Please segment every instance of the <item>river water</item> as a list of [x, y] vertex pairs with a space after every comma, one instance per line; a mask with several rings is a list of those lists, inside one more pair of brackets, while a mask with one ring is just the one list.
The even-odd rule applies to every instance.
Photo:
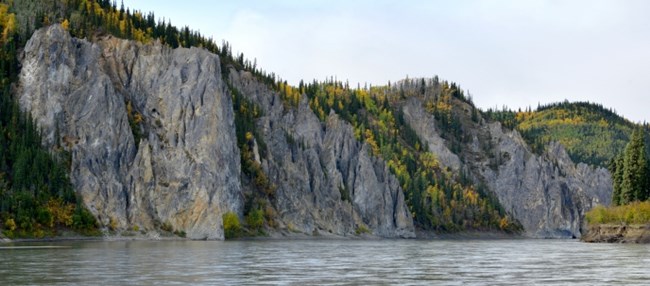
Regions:
[[526, 285], [540, 284], [573, 285], [650, 284], [650, 245], [588, 244], [573, 240], [521, 240], [305, 240], [273, 241], [130, 241], [70, 242], [28, 244], [0, 244], [0, 285], [49, 284], [74, 285], [148, 285], [152, 284], [205, 285], [247, 285], [251, 284], [284, 285], [396, 285], [420, 284], [425, 285]]

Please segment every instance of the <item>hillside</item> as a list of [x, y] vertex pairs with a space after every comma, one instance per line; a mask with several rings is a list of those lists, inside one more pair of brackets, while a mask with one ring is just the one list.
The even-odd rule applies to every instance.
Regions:
[[[574, 163], [560, 144], [536, 144], [535, 153], [519, 134], [483, 116], [457, 84], [437, 78], [406, 79], [391, 85], [353, 88], [335, 80], [315, 81], [292, 87], [272, 73], [264, 72], [241, 55], [233, 55], [227, 42], [220, 46], [188, 28], [179, 29], [148, 14], [117, 6], [109, 1], [73, 0], [34, 0], [15, 3], [10, 10], [18, 21], [13, 52], [23, 50], [20, 60], [10, 72], [12, 86], [3, 104], [11, 104], [43, 138], [29, 142], [31, 148], [43, 148], [53, 154], [69, 154], [57, 165], [69, 172], [69, 179], [80, 206], [86, 206], [101, 227], [116, 233], [132, 230], [170, 233], [195, 239], [220, 239], [237, 235], [282, 234], [356, 236], [366, 233], [381, 237], [415, 237], [415, 229], [438, 232], [453, 232], [470, 230], [521, 233], [535, 237], [580, 237], [584, 213], [597, 204], [608, 204], [611, 197], [611, 176], [605, 169]], [[8, 203], [21, 193], [13, 190], [17, 180], [13, 177], [6, 180], [3, 201]], [[18, 217], [19, 213], [11, 208], [0, 213], [4, 222]], [[18, 165], [7, 159], [7, 174], [13, 174]], [[12, 227], [24, 231], [33, 230], [21, 225]]]
[[[486, 111], [485, 115], [491, 119], [500, 121], [505, 126], [518, 130], [526, 140], [529, 145], [537, 152], [541, 151], [545, 145], [552, 141], [560, 142], [566, 149], [572, 159], [576, 162], [581, 162], [598, 166], [607, 167], [612, 159], [624, 149], [629, 140], [633, 130], [636, 125], [613, 111], [598, 104], [585, 102], [566, 102], [550, 104], [539, 107], [535, 110], [517, 111], [508, 110], [496, 111], [491, 109]], [[647, 125], [645, 130], [650, 130]]]
[[83, 204], [71, 183], [68, 174], [70, 155], [62, 150], [50, 150], [43, 148], [41, 134], [33, 119], [29, 114], [22, 112], [13, 94], [13, 88], [18, 79], [19, 66], [18, 53], [26, 41], [19, 33], [20, 27], [13, 9], [3, 1], [0, 5], [0, 29], [2, 33], [0, 41], [0, 215], [1, 234], [10, 237], [38, 237], [58, 235], [63, 231], [73, 230], [78, 233], [94, 233], [97, 227], [95, 219]]

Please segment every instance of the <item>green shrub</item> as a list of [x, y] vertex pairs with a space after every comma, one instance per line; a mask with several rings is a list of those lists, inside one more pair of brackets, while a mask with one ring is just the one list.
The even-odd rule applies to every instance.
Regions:
[[185, 231], [181, 230], [180, 231], [178, 230], [173, 232], [175, 233], [174, 234], [180, 237], [185, 238], [187, 234], [186, 233]]
[[356, 235], [366, 234], [370, 233], [370, 230], [364, 225], [358, 225], [355, 231]]
[[47, 208], [38, 208], [37, 211], [37, 222], [42, 225], [49, 227], [53, 227], [54, 223], [54, 219], [52, 215]]
[[161, 228], [161, 230], [168, 232], [173, 232], [173, 227], [170, 222], [166, 222], [162, 224], [160, 228]]
[[236, 213], [232, 212], [226, 212], [223, 216], [223, 220], [224, 234], [226, 239], [234, 238], [240, 235], [241, 230], [241, 226], [238, 215]]
[[644, 202], [635, 202], [627, 205], [611, 207], [597, 206], [585, 214], [588, 224], [646, 224], [650, 223], [650, 201]]
[[259, 231], [259, 229], [263, 226], [264, 222], [264, 212], [260, 209], [255, 209], [250, 212], [246, 217], [246, 223], [249, 228], [253, 231]]
[[3, 230], [2, 233], [4, 236], [10, 239], [12, 239], [16, 237], [15, 233], [13, 232], [15, 231], [7, 230]]
[[14, 231], [15, 230], [17, 226], [15, 222], [12, 218], [9, 218], [5, 221], [4, 226], [5, 228], [10, 231]]
[[75, 208], [75, 212], [72, 216], [72, 225], [74, 229], [79, 230], [87, 230], [96, 229], [97, 225], [97, 221], [93, 215], [85, 208], [80, 204]]
[[341, 186], [340, 185], [339, 190], [341, 196], [341, 200], [343, 201], [346, 201], [351, 202], [350, 194], [346, 187], [345, 186]]

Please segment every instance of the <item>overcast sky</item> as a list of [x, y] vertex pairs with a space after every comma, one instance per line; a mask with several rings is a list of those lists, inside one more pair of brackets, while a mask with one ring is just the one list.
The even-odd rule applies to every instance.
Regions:
[[235, 51], [244, 53], [248, 59], [257, 59], [258, 66], [295, 84], [300, 80], [324, 79], [331, 76], [354, 83], [381, 85], [408, 77], [430, 77], [437, 75], [441, 78], [459, 83], [463, 89], [470, 91], [476, 104], [483, 108], [508, 106], [515, 109], [563, 100], [596, 102], [615, 109], [618, 113], [634, 121], [648, 120], [650, 107], [650, 0], [601, 0], [419, 1], [345, 0], [321, 1], [291, 0], [223, 1], [201, 0], [124, 0], [125, 6], [146, 12], [153, 11], [157, 17], [164, 17], [177, 26], [188, 26], [219, 42], [224, 39], [230, 42]]

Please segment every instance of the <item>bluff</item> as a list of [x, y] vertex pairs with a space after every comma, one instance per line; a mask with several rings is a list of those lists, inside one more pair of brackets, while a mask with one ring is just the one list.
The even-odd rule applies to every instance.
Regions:
[[264, 115], [256, 121], [268, 146], [269, 155], [260, 161], [265, 172], [277, 189], [275, 193], [275, 206], [284, 222], [298, 228], [301, 232], [310, 233], [327, 232], [341, 235], [355, 233], [358, 228], [369, 228], [374, 235], [385, 237], [414, 237], [413, 220], [404, 199], [404, 195], [399, 183], [383, 161], [370, 155], [368, 144], [357, 141], [354, 135], [353, 127], [333, 112], [329, 114], [325, 123], [320, 122], [303, 97], [296, 108], [286, 106], [278, 93], [261, 84], [248, 72], [238, 72], [234, 69], [229, 72], [229, 80], [247, 98], [260, 106]]
[[[70, 154], [72, 182], [84, 203], [103, 225], [119, 230], [135, 228], [152, 232], [162, 228], [185, 232], [192, 239], [223, 239], [222, 214], [232, 211], [243, 218], [244, 192], [251, 186], [242, 180], [242, 170], [235, 132], [232, 91], [224, 81], [219, 56], [198, 48], [172, 49], [157, 42], [146, 44], [106, 37], [93, 41], [73, 38], [58, 24], [36, 31], [28, 42], [21, 58], [22, 68], [17, 92], [21, 107], [31, 115], [42, 130], [45, 144], [50, 148], [66, 150]], [[362, 229], [380, 237], [414, 237], [414, 225], [400, 186], [383, 161], [369, 155], [367, 144], [356, 141], [350, 125], [331, 114], [326, 124], [322, 125], [303, 101], [298, 109], [286, 109], [280, 102], [278, 95], [243, 72], [232, 71], [228, 73], [233, 88], [261, 106], [265, 115], [258, 120], [265, 141], [269, 142], [268, 157], [257, 159], [276, 189], [270, 202], [279, 226], [310, 234], [322, 232], [348, 236]]]
[[[300, 96], [291, 104], [278, 90], [249, 72], [223, 63], [219, 56], [199, 48], [171, 48], [156, 41], [146, 44], [104, 36], [92, 41], [74, 38], [58, 24], [36, 31], [26, 45], [20, 60], [22, 67], [16, 91], [21, 108], [30, 113], [41, 129], [46, 147], [69, 152], [71, 181], [84, 203], [103, 225], [118, 230], [138, 228], [146, 231], [175, 230], [195, 239], [224, 239], [222, 215], [234, 211], [242, 220], [253, 202], [264, 209], [265, 218], [276, 230], [305, 233], [309, 235], [326, 234], [348, 236], [367, 231], [378, 237], [415, 237], [413, 204], [419, 203], [421, 217], [436, 222], [439, 215], [456, 224], [449, 227], [470, 227], [481, 219], [478, 214], [501, 218], [507, 227], [509, 218], [515, 219], [529, 237], [581, 237], [584, 213], [597, 204], [608, 204], [611, 196], [611, 177], [607, 169], [574, 163], [560, 144], [550, 143], [541, 154], [534, 153], [519, 133], [483, 117], [472, 104], [438, 81], [404, 81], [395, 85], [369, 90], [374, 98], [359, 90], [349, 91], [351, 103], [365, 106], [356, 110], [359, 116], [317, 109], [329, 103], [316, 101], [329, 95]], [[247, 149], [239, 148], [236, 102], [245, 100], [260, 109], [253, 123], [255, 131], [245, 144], [252, 149], [252, 163], [245, 160]], [[378, 155], [390, 153], [390, 146], [405, 146], [399, 152], [405, 156], [424, 154], [419, 145], [420, 140], [435, 158], [426, 157], [437, 178], [424, 171], [428, 165], [409, 157], [402, 163], [394, 158], [384, 160]], [[267, 193], [260, 195], [256, 188], [261, 185], [244, 172], [246, 163], [259, 167]], [[411, 129], [419, 141], [396, 136]], [[471, 209], [440, 207], [441, 203], [457, 206], [464, 201]], [[400, 169], [411, 173], [412, 181], [395, 175]], [[385, 124], [400, 122], [401, 130], [387, 129]], [[342, 85], [334, 84], [333, 104], [337, 91]], [[434, 185], [424, 186], [424, 176]], [[335, 105], [345, 110], [341, 100]], [[448, 185], [446, 194], [439, 190]]]
[[187, 233], [188, 237], [198, 239], [214, 239], [223, 237], [221, 214], [227, 211], [242, 212], [241, 185], [239, 181], [239, 150], [235, 147], [232, 104], [221, 80], [219, 58], [201, 49], [170, 49], [159, 44], [145, 45], [108, 37], [94, 43], [72, 37], [58, 24], [35, 32], [26, 45], [23, 55], [18, 94], [21, 107], [29, 111], [42, 130], [45, 144], [53, 148], [65, 148], [71, 155], [71, 180], [86, 205], [102, 224], [118, 229], [137, 227], [144, 230], [152, 230], [165, 225]]
[[455, 171], [465, 173], [478, 185], [483, 185], [497, 196], [503, 208], [521, 223], [527, 236], [543, 238], [562, 238], [581, 237], [584, 221], [584, 214], [594, 206], [600, 204], [610, 205], [611, 200], [612, 186], [610, 173], [605, 168], [589, 166], [583, 163], [573, 163], [562, 145], [552, 141], [540, 155], [533, 153], [529, 147], [517, 131], [502, 127], [500, 123], [488, 121], [478, 114], [472, 115], [473, 106], [466, 101], [454, 98], [450, 100], [454, 116], [463, 132], [463, 139], [458, 141], [460, 152], [453, 153], [450, 149], [450, 140], [442, 138], [439, 122], [425, 107], [432, 99], [428, 95], [407, 100], [402, 106], [405, 118], [418, 134], [439, 157], [442, 164]]

